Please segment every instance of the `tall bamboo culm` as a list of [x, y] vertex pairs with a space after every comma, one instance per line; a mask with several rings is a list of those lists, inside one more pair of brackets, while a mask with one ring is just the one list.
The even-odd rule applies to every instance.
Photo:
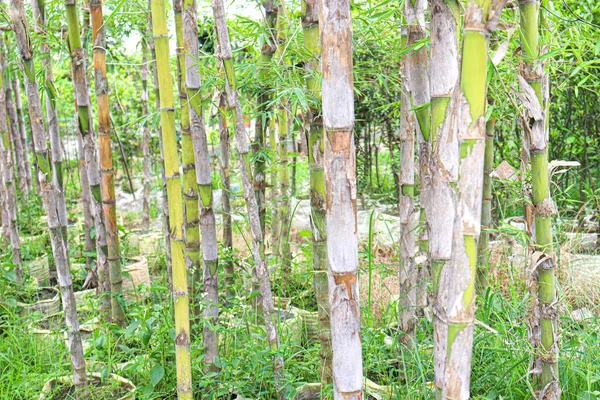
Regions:
[[245, 197], [252, 238], [252, 252], [255, 263], [254, 270], [254, 275], [259, 287], [262, 300], [262, 310], [265, 324], [267, 339], [270, 348], [275, 354], [273, 362], [274, 366], [275, 384], [279, 399], [286, 399], [284, 360], [279, 353], [280, 340], [278, 332], [273, 320], [274, 307], [268, 268], [261, 252], [261, 243], [263, 236], [260, 224], [259, 212], [252, 186], [252, 181], [247, 133], [244, 126], [242, 109], [237, 88], [232, 51], [224, 9], [223, 0], [212, 0], [213, 13], [219, 46], [218, 53], [222, 61], [225, 72], [228, 105], [233, 114], [235, 126], [235, 134], [239, 156], [239, 162], [240, 174]]
[[[288, 144], [290, 137], [290, 120], [291, 116], [287, 98], [281, 98], [276, 109], [278, 139], [277, 144], [279, 188], [277, 210], [277, 225], [279, 229], [277, 236], [278, 240], [275, 246], [277, 250], [283, 266], [284, 280], [287, 280], [291, 272], [291, 261], [288, 236], [290, 227], [290, 178], [288, 148]], [[277, 8], [276, 35], [276, 50], [275, 57], [278, 65], [286, 65], [285, 48], [287, 45], [289, 23], [287, 9], [284, 0], [279, 0]]]
[[6, 80], [3, 85], [6, 97], [6, 113], [10, 125], [9, 127], [14, 145], [15, 161], [17, 169], [15, 178], [18, 178], [18, 183], [19, 191], [23, 194], [29, 193], [27, 177], [27, 173], [25, 165], [25, 159], [28, 158], [28, 153], [26, 143], [23, 143], [22, 137], [19, 128], [19, 123], [16, 112], [14, 97], [12, 79], [13, 81], [12, 73], [5, 74]]
[[178, 89], [181, 111], [180, 127], [181, 137], [181, 152], [183, 177], [184, 221], [184, 233], [186, 253], [186, 265], [188, 269], [188, 287], [193, 316], [197, 318], [197, 309], [201, 287], [199, 210], [198, 203], [199, 199], [195, 163], [188, 95], [186, 88], [186, 78], [187, 72], [185, 63], [186, 53], [185, 46], [183, 13], [184, 0], [172, 0], [174, 13], [176, 36], [177, 75]]
[[[530, 318], [530, 339], [535, 352], [533, 369], [535, 379], [538, 380], [539, 399], [559, 399], [561, 394], [558, 370], [559, 347], [557, 291], [555, 272], [556, 265], [553, 248], [552, 215], [556, 213], [556, 206], [551, 198], [548, 166], [549, 116], [549, 79], [544, 70], [544, 63], [540, 61], [541, 52], [540, 39], [540, 29], [545, 27], [543, 21], [540, 28], [540, 2], [535, 0], [519, 0], [523, 61], [518, 78], [521, 92], [520, 97], [525, 109], [523, 133], [530, 138], [528, 150], [530, 154], [533, 198], [533, 213], [535, 221], [535, 238], [532, 263], [537, 266], [536, 271], [537, 277], [536, 282], [538, 298], [534, 305]], [[539, 371], [541, 366], [541, 380]]]
[[358, 278], [358, 247], [356, 201], [356, 156], [353, 131], [354, 127], [353, 65], [352, 56], [352, 19], [349, 0], [324, 0], [321, 4], [319, 23], [322, 47], [322, 104], [324, 128], [324, 160], [326, 195], [327, 246], [332, 347], [332, 361], [334, 392], [334, 400], [358, 400], [363, 398], [363, 371]]
[[64, 181], [62, 161], [62, 145], [60, 139], [58, 127], [58, 117], [56, 111], [56, 101], [57, 93], [54, 83], [52, 59], [47, 41], [47, 20], [45, 6], [45, 0], [31, 0], [32, 11], [36, 24], [36, 32], [44, 38], [40, 51], [44, 56], [42, 59], [42, 65], [45, 71], [45, 99], [47, 122], [51, 153], [54, 184], [57, 198], [62, 198], [58, 212], [59, 220], [63, 234], [64, 246], [68, 249], [67, 215], [64, 197]]
[[[414, 138], [413, 140], [418, 146], [420, 176], [426, 175], [427, 161], [431, 151], [429, 142], [430, 128], [430, 116], [431, 112], [430, 99], [429, 65], [427, 47], [423, 46], [407, 53], [406, 65], [407, 74], [410, 78], [409, 84], [411, 110], [407, 111], [413, 114], [411, 126]], [[427, 278], [429, 274], [428, 239], [428, 224], [424, 208], [428, 195], [427, 186], [421, 183], [419, 217], [418, 232], [418, 256], [415, 261], [413, 282], [408, 281], [414, 288], [414, 303], [411, 314], [423, 314], [423, 309], [427, 304]], [[407, 38], [406, 45], [410, 47], [415, 45], [426, 38], [425, 13], [427, 6], [427, 0], [414, 0], [404, 2], [404, 12], [406, 20]], [[400, 211], [412, 217], [412, 211], [406, 208]], [[415, 319], [408, 325], [408, 329], [416, 324]], [[409, 195], [403, 194], [403, 198], [407, 199]], [[412, 178], [404, 178], [414, 181], [414, 173]], [[408, 169], [414, 170], [414, 166]]]
[[183, 212], [183, 203], [180, 178], [175, 123], [175, 110], [172, 75], [170, 70], [169, 49], [169, 34], [167, 26], [165, 0], [151, 0], [151, 6], [154, 41], [156, 56], [156, 68], [158, 77], [161, 121], [161, 131], [167, 191], [168, 195], [170, 240], [171, 252], [173, 293], [175, 320], [175, 333], [177, 384], [178, 398], [184, 400], [193, 399], [190, 352], [190, 336], [189, 303], [185, 257], [185, 247], [182, 227], [184, 223]]
[[444, 386], [444, 398], [469, 399], [473, 339], [475, 278], [477, 265], [477, 242], [481, 229], [481, 216], [486, 129], [487, 84], [488, 42], [490, 33], [494, 30], [505, 2], [500, 0], [492, 5], [488, 0], [469, 0], [465, 6], [460, 85], [455, 112], [460, 155], [457, 191], [458, 195], [457, 212], [455, 218], [450, 265], [451, 276], [447, 285], [448, 301], [447, 317], [448, 323], [448, 334]]
[[481, 222], [481, 231], [478, 244], [477, 279], [477, 292], [484, 295], [488, 287], [488, 274], [489, 270], [488, 259], [488, 249], [492, 216], [492, 180], [490, 174], [493, 168], [494, 148], [494, 131], [495, 119], [493, 118], [486, 122], [486, 138], [484, 166], [484, 175]]
[[320, 74], [321, 53], [319, 23], [319, 0], [302, 0], [302, 21], [304, 37], [304, 46], [311, 57], [305, 61], [307, 90], [313, 98], [308, 114], [310, 129], [308, 140], [308, 158], [310, 174], [310, 192], [312, 243], [313, 252], [314, 288], [317, 301], [320, 328], [319, 337], [321, 346], [320, 350], [321, 368], [320, 378], [323, 385], [330, 384], [332, 380], [332, 358], [328, 292], [327, 253], [326, 202], [326, 195], [325, 174], [323, 165], [324, 151], [323, 126], [321, 108], [321, 92], [322, 88]]
[[234, 276], [235, 272], [233, 258], [233, 229], [231, 212], [230, 193], [230, 165], [229, 161], [230, 141], [230, 134], [227, 123], [227, 104], [226, 95], [223, 91], [219, 96], [218, 119], [218, 124], [220, 143], [220, 173], [223, 190], [222, 200], [223, 210], [223, 247], [227, 258], [223, 260], [225, 275], [226, 296], [229, 300], [235, 296], [234, 285]]
[[8, 121], [6, 102], [6, 67], [4, 51], [4, 41], [0, 36], [0, 183], [1, 181], [0, 190], [4, 191], [3, 197], [5, 202], [6, 212], [8, 219], [8, 227], [11, 249], [11, 260], [15, 267], [16, 283], [20, 286], [23, 282], [20, 241], [17, 220], [17, 202], [16, 189], [13, 177], [13, 160], [11, 151], [12, 135]]
[[[454, 114], [455, 104], [453, 97], [459, 78], [458, 38], [459, 33], [460, 11], [459, 3], [455, 0], [433, 0], [431, 6], [431, 36], [430, 67], [431, 119], [429, 141], [432, 153], [421, 176], [422, 189], [429, 194], [422, 201], [428, 223], [428, 246], [432, 270], [434, 329], [434, 379], [436, 398], [441, 399], [443, 395], [447, 340], [447, 287], [450, 274], [449, 262], [452, 254], [452, 242], [454, 222], [456, 211], [456, 194], [454, 189], [458, 178], [458, 170], [459, 154], [456, 133], [452, 123]], [[448, 206], [439, 207], [440, 203]]]
[[[269, 73], [273, 56], [275, 52], [275, 25], [277, 17], [277, 9], [275, 5], [275, 0], [262, 2], [265, 18], [265, 29], [264, 42], [261, 48], [261, 53], [259, 67], [260, 91], [257, 97], [257, 106], [258, 116], [255, 127], [255, 138], [252, 149], [255, 156], [253, 183], [258, 206], [262, 232], [266, 232], [266, 189], [267, 185], [266, 176], [266, 159], [265, 155], [267, 143], [266, 136], [269, 126], [269, 109], [268, 104], [271, 97], [270, 91], [273, 89], [269, 86]], [[264, 239], [262, 245], [264, 253]]]
[[[410, 69], [411, 56], [408, 52], [402, 61], [401, 72], [401, 91], [400, 138], [401, 142], [399, 183], [400, 187], [399, 199], [400, 221], [400, 271], [399, 275], [400, 291], [399, 305], [400, 309], [400, 326], [404, 334], [401, 339], [404, 344], [413, 346], [415, 338], [416, 317], [415, 313], [417, 305], [416, 294], [417, 272], [415, 261], [416, 231], [419, 215], [415, 207], [415, 119], [411, 107]], [[402, 41], [405, 47], [408, 43], [408, 28], [402, 27]], [[407, 17], [408, 2], [405, 2], [405, 17]]]
[[47, 135], [43, 124], [42, 107], [39, 94], [33, 57], [34, 55], [29, 34], [29, 29], [22, 0], [11, 0], [12, 6], [11, 15], [18, 48], [22, 63], [25, 79], [25, 85], [28, 102], [28, 108], [33, 138], [35, 142], [36, 155], [39, 170], [40, 190], [43, 202], [48, 218], [48, 225], [53, 254], [56, 265], [68, 337], [68, 346], [74, 383], [77, 388], [81, 390], [81, 398], [89, 398], [86, 388], [89, 383], [87, 375], [80, 332], [67, 249], [63, 246], [62, 230], [59, 223], [58, 208], [60, 199], [56, 197], [52, 174], [51, 161], [47, 146]]
[[106, 224], [107, 251], [112, 298], [111, 299], [112, 321], [118, 325], [123, 325], [125, 321], [125, 313], [121, 306], [122, 300], [122, 283], [121, 258], [117, 226], [114, 175], [111, 140], [110, 114], [108, 94], [108, 81], [106, 71], [106, 41], [102, 5], [102, 0], [90, 0], [89, 5], [91, 19], [94, 67], [95, 73], [94, 78], [98, 111], [98, 141], [100, 157], [100, 163], [102, 182], [102, 198], [104, 217]]
[[216, 326], [218, 318], [218, 250], [215, 214], [213, 208], [212, 178], [207, 136], [204, 123], [203, 96], [201, 89], [201, 78], [198, 64], [199, 52], [196, 0], [184, 0], [183, 32], [185, 47], [185, 81], [189, 104], [189, 118], [191, 122], [191, 134], [193, 145], [193, 153], [195, 160], [195, 176], [199, 195], [200, 217], [200, 227], [202, 238], [203, 272], [203, 284], [205, 293], [204, 326], [203, 336], [205, 371], [215, 371], [219, 368], [214, 364], [218, 356], [218, 343]]
[[[143, 214], [142, 219], [142, 232], [148, 232], [150, 227], [150, 170], [151, 166], [150, 143], [150, 130], [149, 126], [150, 122], [148, 119], [142, 124], [142, 142], [143, 164], [143, 189], [142, 210]], [[141, 96], [142, 116], [148, 116], [149, 112], [148, 102], [149, 104], [148, 77], [149, 72], [148, 61], [148, 37], [152, 34], [149, 30], [148, 26], [142, 33], [141, 45], [142, 55], [141, 77], [142, 91]]]

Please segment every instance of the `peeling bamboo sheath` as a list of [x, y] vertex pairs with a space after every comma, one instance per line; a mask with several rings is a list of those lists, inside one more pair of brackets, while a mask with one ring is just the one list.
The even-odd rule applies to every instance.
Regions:
[[326, 0], [321, 3], [319, 22], [322, 46], [322, 102], [325, 133], [324, 150], [324, 160], [326, 195], [327, 246], [329, 279], [329, 293], [332, 343], [332, 360], [334, 391], [334, 400], [358, 400], [363, 398], [363, 372], [358, 279], [358, 247], [356, 203], [356, 155], [353, 135], [354, 123], [354, 110], [351, 13], [349, 0]]
[[279, 336], [276, 327], [273, 322], [272, 315], [274, 311], [273, 301], [267, 264], [263, 259], [261, 252], [261, 243], [263, 236], [260, 224], [259, 212], [252, 186], [252, 179], [251, 175], [247, 134], [244, 127], [242, 109], [237, 90], [230, 40], [225, 17], [225, 12], [222, 0], [212, 0], [213, 13], [219, 45], [219, 55], [223, 63], [226, 79], [228, 105], [234, 116], [235, 128], [235, 134], [239, 156], [239, 165], [242, 184], [244, 192], [252, 237], [252, 251], [255, 262], [255, 268], [254, 273], [257, 279], [262, 299], [262, 306], [268, 343], [270, 347], [276, 354], [274, 358], [274, 367], [275, 383], [279, 399], [285, 399], [286, 391], [284, 384], [285, 373], [283, 357], [278, 353], [279, 345]]
[[113, 161], [112, 156], [110, 116], [108, 93], [108, 82], [106, 72], [106, 46], [105, 29], [103, 23], [102, 0], [90, 0], [89, 4], [92, 28], [93, 54], [95, 74], [94, 78], [96, 93], [96, 99], [98, 107], [98, 139], [100, 158], [100, 164], [102, 180], [102, 198], [104, 217], [106, 224], [106, 232], [109, 272], [112, 296], [111, 301], [112, 321], [121, 327], [125, 321], [125, 314], [121, 306], [122, 286], [121, 259], [117, 225]]
[[[542, 254], [534, 263], [536, 263], [538, 299], [534, 306], [533, 315], [539, 315], [539, 321], [532, 321], [532, 333], [536, 364], [541, 364], [540, 398], [559, 399], [561, 394], [558, 372], [558, 317], [552, 231], [551, 219], [556, 207], [550, 195], [548, 159], [549, 124], [548, 115], [548, 94], [549, 86], [548, 77], [540, 60], [539, 2], [532, 0], [519, 0], [523, 64], [519, 75], [520, 97], [525, 107], [526, 119], [523, 131], [529, 138], [531, 158], [533, 202], [533, 212], [535, 219], [535, 242], [534, 249]], [[534, 371], [535, 376], [539, 376], [540, 371]]]
[[168, 195], [170, 241], [172, 265], [172, 277], [176, 336], [175, 340], [176, 352], [177, 385], [178, 399], [193, 399], [190, 352], [190, 337], [189, 304], [186, 267], [185, 262], [185, 247], [182, 227], [184, 222], [176, 136], [173, 85], [169, 57], [169, 36], [167, 26], [165, 0], [151, 0], [152, 19], [156, 56], [156, 65], [159, 87], [161, 126], [161, 131], [167, 191]]
[[448, 332], [443, 397], [453, 399], [469, 399], [473, 339], [475, 278], [477, 265], [477, 242], [481, 228], [481, 216], [486, 130], [487, 55], [489, 35], [494, 30], [505, 1], [501, 0], [492, 3], [488, 0], [469, 0], [465, 6], [460, 89], [454, 107], [460, 155], [457, 190], [458, 200], [454, 227], [450, 265], [450, 275], [447, 287], [448, 302], [447, 306]]
[[[452, 239], [456, 207], [456, 197], [455, 188], [458, 177], [459, 154], [456, 133], [453, 128], [454, 102], [452, 98], [459, 79], [458, 37], [460, 18], [459, 4], [453, 0], [433, 0], [431, 6], [431, 59], [430, 66], [431, 118], [429, 139], [431, 154], [427, 168], [421, 178], [422, 190], [429, 194], [420, 200], [424, 206], [428, 225], [429, 255], [431, 261], [433, 285], [434, 343], [434, 380], [437, 399], [441, 399], [443, 394], [447, 341], [447, 320], [446, 311], [448, 307], [446, 290], [450, 273], [448, 264], [452, 251]], [[439, 207], [444, 203], [447, 207]]]
[[34, 55], [29, 35], [29, 29], [22, 0], [12, 0], [12, 21], [19, 51], [24, 69], [26, 91], [33, 138], [35, 142], [36, 156], [39, 170], [40, 190], [48, 218], [48, 225], [54, 258], [57, 268], [58, 277], [68, 336], [68, 345], [74, 382], [77, 388], [85, 388], [88, 384], [82, 344], [73, 289], [67, 249], [63, 245], [62, 231], [59, 224], [58, 210], [59, 206], [52, 178], [49, 153], [46, 144], [47, 136], [44, 128], [41, 101], [39, 95], [33, 59]]
[[327, 259], [327, 235], [325, 201], [326, 195], [325, 174], [323, 165], [324, 151], [323, 125], [320, 107], [321, 99], [320, 61], [321, 57], [319, 22], [319, 2], [315, 0], [303, 0], [302, 5], [302, 21], [304, 37], [304, 46], [310, 56], [305, 63], [307, 89], [314, 98], [315, 103], [311, 103], [311, 107], [308, 115], [310, 126], [308, 141], [308, 157], [310, 176], [311, 230], [312, 230], [313, 252], [314, 287], [317, 301], [320, 330], [319, 337], [321, 346], [320, 350], [321, 368], [320, 379], [323, 386], [332, 382], [332, 361], [328, 290]]
[[203, 97], [201, 90], [201, 78], [198, 63], [199, 53], [197, 11], [195, 0], [183, 0], [183, 38], [185, 57], [183, 65], [185, 73], [184, 81], [187, 92], [189, 118], [191, 122], [191, 141], [193, 146], [190, 161], [195, 162], [194, 178], [199, 200], [199, 220], [202, 239], [203, 273], [203, 286], [206, 293], [204, 315], [205, 321], [203, 334], [205, 371], [214, 371], [219, 370], [214, 361], [218, 358], [218, 342], [217, 333], [215, 329], [218, 317], [218, 247], [215, 215], [213, 207], [212, 179], [207, 137], [204, 120]]

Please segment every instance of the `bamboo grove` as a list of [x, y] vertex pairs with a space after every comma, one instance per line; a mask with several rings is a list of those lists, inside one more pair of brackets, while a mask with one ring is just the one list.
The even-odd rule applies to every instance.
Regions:
[[600, 390], [596, 336], [600, 269], [600, 195], [594, 175], [599, 173], [599, 124], [600, 6], [591, 1], [508, 0], [266, 0], [259, 2], [212, 0], [30, 0], [0, 1], [0, 360], [0, 393], [7, 398], [289, 399], [512, 398], [593, 398]]

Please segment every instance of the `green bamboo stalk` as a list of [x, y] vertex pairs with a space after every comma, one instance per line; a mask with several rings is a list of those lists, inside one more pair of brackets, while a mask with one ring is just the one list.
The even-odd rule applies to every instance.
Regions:
[[154, 41], [156, 53], [156, 65], [159, 87], [161, 130], [167, 191], [168, 195], [170, 240], [172, 265], [172, 275], [175, 322], [175, 338], [178, 399], [192, 399], [193, 395], [191, 369], [190, 348], [189, 304], [185, 258], [185, 247], [183, 235], [183, 203], [180, 178], [175, 123], [175, 109], [172, 77], [170, 67], [169, 52], [169, 35], [166, 18], [166, 8], [164, 0], [151, 0], [151, 6]]
[[183, 0], [173, 0], [173, 5], [176, 34], [177, 76], [178, 89], [181, 111], [180, 127], [181, 137], [181, 153], [183, 168], [184, 229], [186, 252], [186, 264], [188, 268], [188, 284], [193, 313], [197, 317], [199, 306], [199, 295], [201, 291], [202, 283], [200, 263], [200, 221], [198, 204], [199, 198], [195, 164], [194, 149], [192, 139], [192, 128], [190, 124], [190, 114], [188, 98], [188, 93], [186, 89], [186, 54], [184, 34]]
[[332, 358], [328, 290], [327, 261], [327, 238], [325, 201], [326, 195], [325, 174], [323, 165], [324, 149], [323, 126], [321, 112], [321, 92], [320, 65], [321, 53], [319, 23], [319, 5], [318, 0], [302, 0], [302, 21], [304, 37], [304, 46], [310, 56], [305, 62], [307, 91], [313, 97], [308, 114], [310, 129], [308, 140], [308, 158], [310, 173], [310, 189], [313, 269], [314, 273], [313, 283], [318, 306], [318, 310], [320, 329], [319, 337], [321, 346], [320, 351], [321, 368], [320, 379], [323, 387], [332, 383]]
[[204, 289], [206, 293], [204, 315], [205, 320], [203, 333], [205, 372], [215, 371], [219, 369], [216, 363], [218, 356], [218, 342], [216, 325], [218, 321], [218, 270], [219, 260], [215, 216], [213, 208], [212, 178], [207, 136], [204, 124], [203, 98], [201, 90], [201, 78], [198, 63], [199, 53], [197, 13], [196, 0], [184, 0], [183, 32], [185, 47], [185, 59], [184, 65], [186, 73], [185, 83], [189, 102], [189, 117], [191, 121], [191, 133], [195, 158], [195, 173], [197, 187], [199, 195], [200, 217], [200, 228], [202, 236], [203, 274]]
[[457, 106], [458, 124], [458, 139], [460, 147], [460, 159], [458, 175], [458, 194], [457, 213], [454, 225], [452, 253], [450, 264], [452, 273], [448, 287], [448, 303], [452, 306], [447, 310], [448, 326], [447, 351], [443, 397], [451, 399], [469, 399], [475, 304], [474, 300], [477, 259], [477, 242], [481, 229], [481, 216], [486, 130], [485, 126], [486, 94], [487, 88], [488, 40], [491, 30], [495, 27], [504, 3], [496, 3], [493, 15], [494, 20], [489, 20], [491, 0], [469, 0], [465, 7], [460, 89]]
[[[551, 197], [548, 166], [548, 140], [549, 136], [548, 101], [548, 87], [547, 76], [540, 60], [539, 1], [533, 0], [519, 0], [521, 35], [521, 44], [523, 55], [523, 67], [518, 78], [526, 113], [523, 124], [524, 133], [530, 138], [531, 169], [533, 198], [533, 213], [535, 221], [535, 240], [534, 249], [540, 256], [531, 262], [536, 264], [538, 298], [532, 311], [534, 316], [531, 320], [530, 327], [534, 350], [534, 366], [541, 365], [541, 380], [539, 384], [539, 398], [559, 399], [561, 392], [558, 371], [558, 311], [556, 301], [557, 295], [552, 230], [552, 217], [556, 207]], [[544, 16], [541, 16], [543, 27], [547, 23]]]

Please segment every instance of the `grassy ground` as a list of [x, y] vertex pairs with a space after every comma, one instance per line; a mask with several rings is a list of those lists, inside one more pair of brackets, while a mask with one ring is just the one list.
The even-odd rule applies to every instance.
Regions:
[[[112, 372], [132, 380], [137, 385], [137, 399], [176, 399], [176, 386], [172, 302], [167, 282], [165, 256], [160, 252], [149, 257], [152, 286], [144, 289], [148, 297], [142, 302], [127, 301], [127, 326], [122, 329], [102, 322], [93, 332], [85, 355], [90, 369], [106, 376]], [[398, 293], [395, 284], [397, 266], [395, 249], [371, 249], [365, 242], [360, 249], [363, 354], [365, 376], [378, 384], [389, 386], [392, 399], [433, 399], [433, 327], [423, 316], [418, 324], [416, 349], [405, 348], [400, 345], [395, 298]], [[522, 276], [505, 254], [494, 259], [489, 290], [478, 296], [473, 357], [472, 397], [479, 399], [525, 399], [533, 396], [530, 374], [531, 351], [527, 331], [527, 317], [531, 299]], [[193, 379], [197, 399], [227, 398], [234, 392], [255, 399], [274, 399], [275, 391], [271, 361], [272, 353], [267, 349], [260, 319], [249, 304], [251, 263], [247, 260], [244, 249], [235, 253], [237, 268], [234, 298], [220, 298], [223, 305], [218, 328], [220, 335], [220, 373], [202, 373], [201, 317], [194, 318], [192, 347]], [[33, 317], [19, 317], [11, 305], [16, 293], [10, 272], [9, 253], [1, 253], [0, 300], [0, 399], [34, 399], [47, 379], [70, 374], [70, 363], [65, 343], [59, 338], [46, 340], [29, 329]], [[568, 298], [570, 291], [562, 290], [560, 377], [564, 399], [600, 399], [600, 347], [597, 342], [600, 329], [595, 298]], [[290, 329], [289, 325], [280, 321], [279, 328], [283, 332], [281, 351], [285, 359], [287, 383], [292, 391], [304, 384], [319, 381], [319, 344], [301, 330]], [[291, 305], [311, 311], [317, 310], [312, 289], [311, 256], [309, 240], [301, 235], [294, 247], [300, 251], [294, 261], [293, 276], [284, 280], [276, 259], [270, 258], [270, 267], [275, 267], [272, 277], [275, 296], [290, 298]], [[31, 200], [22, 209], [22, 224], [28, 234], [39, 234], [40, 201]], [[130, 229], [126, 226], [121, 230], [124, 256], [135, 255], [136, 249], [129, 245]], [[591, 318], [574, 322], [571, 313], [575, 307], [587, 307], [591, 312]], [[82, 261], [81, 241], [72, 243], [72, 261]], [[45, 252], [36, 247], [24, 245], [24, 254], [31, 258]], [[128, 212], [124, 223], [136, 224], [136, 216]], [[238, 223], [235, 232], [248, 232], [243, 221]], [[369, 304], [365, 286], [372, 288]], [[307, 174], [305, 168], [299, 167], [300, 178]], [[47, 240], [40, 245], [49, 253]], [[221, 279], [220, 288], [224, 294], [224, 283]], [[236, 207], [243, 209], [239, 199]]]

